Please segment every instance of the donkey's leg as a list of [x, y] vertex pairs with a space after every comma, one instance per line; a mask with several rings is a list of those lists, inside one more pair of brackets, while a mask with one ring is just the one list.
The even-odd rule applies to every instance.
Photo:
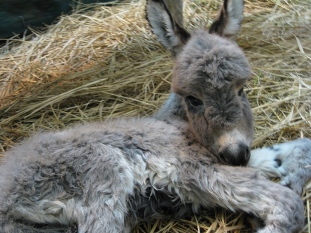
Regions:
[[265, 227], [257, 232], [264, 233], [291, 233], [299, 231], [303, 227], [304, 217], [303, 203], [299, 196], [291, 190], [276, 183], [274, 183], [260, 176], [252, 169], [240, 167], [218, 166], [207, 166], [196, 164], [193, 166], [188, 166], [182, 169], [181, 179], [184, 189], [182, 190], [185, 197], [190, 199], [189, 202], [200, 204], [207, 207], [212, 206], [220, 206], [234, 211], [239, 210], [253, 214], [264, 221]]
[[114, 198], [107, 200], [103, 203], [101, 203], [102, 198], [99, 197], [98, 199], [93, 201], [86, 207], [82, 207], [80, 210], [80, 214], [77, 214], [78, 230], [79, 233], [95, 233], [99, 232], [112, 233], [118, 233], [123, 232], [125, 233], [130, 232], [130, 228], [127, 227], [127, 223], [125, 223], [126, 213], [126, 207], [119, 203], [120, 204], [114, 203], [120, 200], [114, 200]]
[[9, 233], [57, 233], [66, 232], [70, 225], [78, 225], [78, 232], [85, 233], [90, 233], [105, 232], [109, 233], [130, 232], [128, 225], [125, 221], [127, 210], [127, 199], [133, 190], [133, 181], [131, 185], [125, 177], [118, 177], [121, 179], [115, 179], [115, 183], [106, 184], [110, 189], [106, 186], [104, 181], [100, 184], [94, 181], [94, 185], [90, 184], [89, 189], [85, 189], [85, 196], [64, 201], [59, 201], [43, 200], [36, 202], [21, 203], [13, 209], [6, 211], [0, 212], [0, 232]]
[[[97, 146], [90, 159], [85, 159], [84, 166], [79, 166], [83, 172], [78, 176], [79, 182], [79, 188], [84, 191], [69, 195], [73, 198], [66, 198], [66, 193], [60, 193], [64, 195], [50, 194], [54, 189], [59, 190], [66, 184], [60, 183], [60, 188], [54, 185], [52, 190], [44, 196], [39, 190], [45, 190], [45, 187], [38, 189], [35, 188], [50, 184], [44, 180], [31, 189], [32, 193], [30, 194], [22, 188], [25, 187], [23, 180], [21, 183], [15, 182], [15, 186], [20, 185], [20, 188], [13, 192], [8, 189], [6, 195], [1, 192], [0, 219], [0, 232], [16, 233], [23, 232], [66, 232], [60, 230], [67, 229], [70, 225], [77, 224], [79, 232], [97, 233], [98, 232], [116, 233], [129, 231], [125, 226], [125, 216], [127, 212], [127, 198], [133, 194], [135, 179], [131, 165], [126, 157], [125, 159], [120, 151], [110, 147], [104, 148]], [[76, 182], [70, 182], [72, 190], [78, 190]], [[33, 176], [31, 174], [29, 181]], [[41, 196], [45, 197], [40, 199]]]
[[293, 141], [275, 145], [271, 147], [267, 147], [256, 149], [251, 152], [251, 157], [249, 161], [248, 166], [256, 169], [262, 171], [264, 175], [271, 178], [273, 177], [277, 177], [281, 178], [280, 183], [281, 184], [289, 187], [299, 194], [302, 192], [302, 189], [306, 182], [311, 179], [311, 140], [307, 139], [298, 139]]
[[[129, 232], [128, 223], [125, 221], [128, 210], [128, 200], [130, 196], [134, 194], [136, 178], [133, 169], [141, 169], [135, 165], [142, 167], [141, 158], [133, 155], [131, 158], [124, 158], [122, 154], [118, 155], [117, 156], [118, 150], [109, 151], [109, 146], [105, 151], [107, 156], [106, 156], [103, 164], [101, 160], [93, 164], [92, 170], [88, 171], [85, 177], [83, 198], [80, 200], [81, 204], [74, 210], [74, 219], [77, 219], [79, 233], [96, 233], [100, 232], [111, 233]], [[103, 153], [104, 149], [97, 146], [97, 153]], [[136, 160], [137, 164], [133, 165], [130, 161]]]
[[72, 199], [63, 203], [59, 201], [55, 201], [43, 200], [38, 203], [30, 203], [31, 206], [20, 207], [24, 210], [13, 210], [13, 213], [9, 213], [5, 216], [0, 215], [0, 232], [17, 233], [65, 233], [70, 226], [77, 224], [79, 233], [90, 233], [105, 232], [109, 233], [130, 232], [129, 223], [125, 222], [127, 211], [127, 204], [126, 199], [130, 194], [127, 190], [129, 189], [128, 184], [129, 183], [118, 180], [115, 184], [110, 185], [114, 187], [110, 190], [105, 189], [101, 186], [95, 186], [92, 190], [87, 192], [87, 198], [83, 201], [79, 199], [77, 200]]
[[25, 224], [22, 222], [18, 222], [13, 219], [9, 218], [5, 216], [0, 216], [0, 232], [7, 233], [66, 233], [69, 227], [65, 226], [57, 225], [46, 227], [48, 226], [35, 226], [31, 224]]
[[69, 227], [75, 223], [75, 219], [73, 219], [73, 211], [76, 206], [77, 201], [72, 199], [65, 201], [61, 201], [44, 199], [37, 201], [30, 200], [30, 198], [26, 196], [19, 196], [17, 202], [12, 205], [4, 206], [6, 205], [1, 206], [0, 217], [0, 232], [5, 232], [22, 233], [29, 232], [33, 233], [66, 232]]

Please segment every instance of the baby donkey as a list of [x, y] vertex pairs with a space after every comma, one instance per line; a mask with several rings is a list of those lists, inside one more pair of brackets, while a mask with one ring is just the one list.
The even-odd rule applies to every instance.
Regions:
[[[173, 20], [163, 1], [149, 0], [146, 8], [148, 20], [159, 40], [176, 57], [172, 85], [173, 95], [155, 117], [135, 119], [121, 119], [98, 123], [85, 124], [61, 131], [36, 134], [6, 153], [5, 159], [0, 168], [0, 232], [8, 233], [45, 232], [65, 232], [71, 225], [76, 225], [80, 233], [108, 233], [129, 232], [135, 223], [142, 219], [157, 218], [165, 216], [182, 217], [190, 211], [196, 213], [202, 208], [212, 208], [217, 206], [232, 210], [241, 210], [259, 217], [265, 224], [258, 232], [265, 233], [286, 233], [297, 232], [302, 228], [304, 218], [303, 205], [299, 195], [290, 189], [261, 177], [258, 170], [264, 164], [269, 164], [261, 170], [270, 174], [280, 172], [275, 165], [276, 154], [262, 159], [250, 158], [256, 169], [233, 165], [246, 165], [250, 157], [250, 146], [253, 134], [252, 129], [253, 120], [249, 103], [242, 88], [251, 75], [249, 65], [243, 53], [234, 42], [224, 37], [234, 37], [242, 19], [243, 2], [238, 0], [232, 1], [225, 0], [220, 16], [213, 24], [210, 31], [198, 30], [190, 34]], [[303, 165], [311, 160], [310, 141], [294, 147], [302, 150], [294, 158]], [[311, 176], [301, 165], [302, 176], [295, 176], [295, 171], [286, 168], [302, 186]], [[290, 181], [292, 176], [286, 176]]]

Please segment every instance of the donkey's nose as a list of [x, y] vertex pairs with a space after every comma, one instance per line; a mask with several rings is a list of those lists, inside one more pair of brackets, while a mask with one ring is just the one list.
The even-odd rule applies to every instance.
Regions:
[[240, 155], [239, 153], [238, 158], [242, 159], [241, 160], [241, 165], [247, 165], [248, 162], [250, 158], [251, 152], [250, 154], [250, 150], [248, 146], [244, 144], [241, 144], [239, 147], [239, 151]]
[[219, 155], [221, 162], [222, 162], [229, 165], [238, 166], [246, 166], [250, 158], [250, 151], [249, 147], [245, 144], [243, 143], [241, 143], [235, 146], [229, 146], [219, 151]]

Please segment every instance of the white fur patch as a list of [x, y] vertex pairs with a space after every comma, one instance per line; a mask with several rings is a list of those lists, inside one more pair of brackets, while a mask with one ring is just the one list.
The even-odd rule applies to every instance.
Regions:
[[220, 149], [223, 148], [228, 147], [232, 148], [231, 151], [238, 150], [238, 147], [240, 143], [245, 143], [243, 144], [248, 145], [250, 144], [252, 139], [247, 137], [247, 135], [246, 134], [241, 132], [237, 129], [234, 129], [224, 134], [219, 138], [218, 143]]
[[270, 148], [265, 147], [263, 148], [256, 149], [251, 151], [251, 154], [250, 159], [248, 163], [248, 167], [251, 167], [259, 170], [264, 172], [265, 175], [269, 177], [281, 177], [284, 175], [286, 175], [286, 171], [280, 167], [279, 166], [276, 160], [278, 158], [278, 154]]

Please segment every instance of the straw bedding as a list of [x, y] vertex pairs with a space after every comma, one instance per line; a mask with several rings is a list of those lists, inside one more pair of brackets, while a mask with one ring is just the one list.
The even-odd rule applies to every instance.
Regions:
[[[172, 64], [169, 53], [163, 50], [150, 32], [144, 17], [144, 1], [136, 1], [109, 7], [94, 4], [87, 12], [77, 9], [73, 15], [61, 17], [58, 23], [50, 27], [46, 33], [42, 34], [34, 30], [34, 36], [29, 40], [12, 39], [7, 45], [1, 48], [0, 60], [0, 154], [17, 142], [35, 131], [57, 129], [77, 123], [119, 117], [146, 116], [156, 111], [167, 97], [169, 92]], [[255, 117], [255, 134], [254, 147], [273, 144], [301, 137], [311, 137], [311, 39], [311, 10], [307, 1], [301, 0], [292, 1], [278, 0], [247, 0], [244, 19], [238, 43], [244, 50], [252, 65], [253, 77], [246, 89]], [[133, 232], [249, 232], [246, 215], [217, 210], [190, 219], [177, 221], [165, 220], [152, 223], [141, 223]], [[208, 26], [216, 14], [220, 1], [212, 0], [185, 1], [185, 24], [187, 28]], [[306, 225], [304, 232], [310, 232], [310, 213], [311, 183], [305, 187], [304, 196], [306, 211]]]

